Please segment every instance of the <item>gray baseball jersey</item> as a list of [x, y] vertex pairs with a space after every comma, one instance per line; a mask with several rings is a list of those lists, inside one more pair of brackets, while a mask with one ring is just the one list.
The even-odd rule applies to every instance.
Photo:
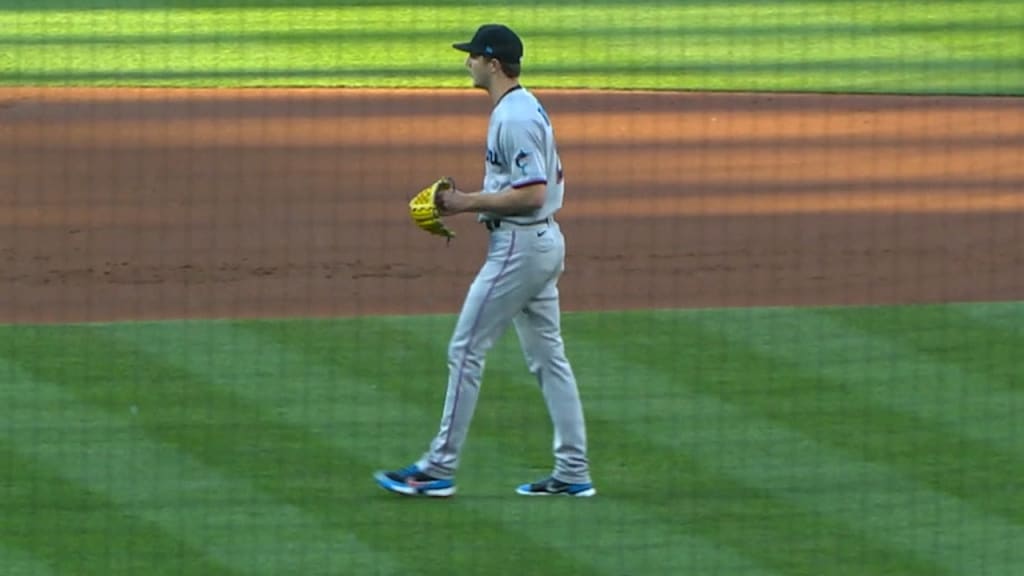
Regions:
[[[505, 217], [501, 220], [524, 223], [541, 220], [552, 216], [563, 206], [564, 182], [562, 167], [555, 141], [552, 124], [542, 105], [532, 93], [521, 87], [506, 94], [493, 109], [488, 129], [483, 192], [495, 193], [509, 187], [517, 188], [540, 183], [547, 183], [547, 191], [544, 205], [538, 210], [528, 214]], [[500, 218], [499, 214], [480, 214], [481, 220]]]
[[[440, 427], [429, 448], [416, 464], [421, 470], [439, 479], [453, 478], [474, 412], [483, 376], [486, 354], [511, 325], [515, 327], [527, 366], [539, 385], [553, 424], [554, 478], [569, 483], [590, 483], [583, 410], [573, 371], [565, 353], [561, 332], [558, 281], [564, 269], [565, 243], [559, 224], [552, 218], [562, 205], [564, 181], [551, 123], [540, 102], [523, 87], [507, 93], [494, 107], [488, 132], [484, 192], [494, 193], [506, 188], [546, 182], [548, 192], [543, 206], [533, 213], [501, 218], [501, 225], [490, 232], [488, 255], [468, 291], [448, 348], [448, 386]], [[493, 214], [486, 214], [483, 219], [499, 218]]]

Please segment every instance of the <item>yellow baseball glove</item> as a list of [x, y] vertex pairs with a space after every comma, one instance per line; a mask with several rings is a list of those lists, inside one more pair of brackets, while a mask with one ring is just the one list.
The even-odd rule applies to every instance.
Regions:
[[449, 240], [455, 236], [454, 232], [447, 228], [442, 221], [438, 201], [438, 197], [441, 192], [455, 187], [453, 179], [449, 177], [439, 179], [419, 192], [409, 203], [410, 216], [415, 224], [420, 228], [434, 235], [444, 236]]

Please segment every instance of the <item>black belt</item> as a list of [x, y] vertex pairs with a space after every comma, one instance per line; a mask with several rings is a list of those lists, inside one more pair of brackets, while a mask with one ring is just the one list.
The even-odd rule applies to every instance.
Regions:
[[517, 226], [530, 226], [548, 223], [552, 222], [550, 217], [544, 219], [526, 223], [522, 223], [508, 220], [492, 219], [484, 220], [484, 224], [488, 231], [493, 231], [500, 228], [503, 221], [510, 225]]

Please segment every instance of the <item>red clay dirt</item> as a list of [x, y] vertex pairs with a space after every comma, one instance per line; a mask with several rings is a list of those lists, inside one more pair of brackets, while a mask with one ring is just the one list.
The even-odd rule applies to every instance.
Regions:
[[[480, 186], [489, 101], [476, 91], [5, 89], [0, 96], [0, 322], [55, 322], [208, 317], [263, 317], [455, 312], [484, 254], [486, 232], [468, 215], [449, 220], [460, 235], [450, 245], [415, 228], [407, 216], [407, 200], [436, 177], [449, 174], [466, 189]], [[538, 90], [555, 122], [567, 178], [566, 204], [560, 216], [570, 249], [561, 291], [565, 310], [772, 305], [839, 305], [1024, 299], [1024, 101], [1006, 98], [563, 92]]]

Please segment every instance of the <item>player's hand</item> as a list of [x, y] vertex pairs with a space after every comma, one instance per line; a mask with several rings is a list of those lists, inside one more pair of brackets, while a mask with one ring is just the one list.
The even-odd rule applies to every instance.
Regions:
[[471, 196], [457, 189], [450, 189], [442, 192], [437, 199], [439, 209], [442, 215], [452, 215], [467, 211], [471, 206]]

